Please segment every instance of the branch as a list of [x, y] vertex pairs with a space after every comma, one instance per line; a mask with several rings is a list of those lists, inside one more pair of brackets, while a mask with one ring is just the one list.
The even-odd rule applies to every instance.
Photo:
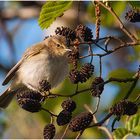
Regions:
[[[138, 45], [140, 44], [140, 42], [138, 39], [136, 42], [124, 43], [124, 41], [122, 45], [121, 43], [118, 47], [111, 50], [106, 50], [106, 53], [100, 54], [89, 54], [84, 56], [80, 56], [79, 59], [81, 59], [89, 57], [92, 55], [93, 56], [97, 56], [102, 57], [113, 53], [120, 49], [124, 48], [125, 47], [133, 46]], [[91, 43], [90, 42], [90, 44], [91, 44]]]
[[[123, 32], [134, 42], [138, 41], [137, 40], [136, 37], [129, 32], [124, 25], [120, 19], [115, 12], [112, 7], [108, 6], [106, 6], [103, 2], [96, 0], [96, 2], [109, 11], [115, 18]], [[94, 2], [91, 3], [94, 4]]]
[[40, 108], [43, 110], [47, 112], [52, 116], [57, 117], [57, 115], [56, 115], [50, 111], [44, 108]]
[[[108, 84], [108, 83], [116, 81], [114, 82], [123, 82], [124, 83], [136, 81], [137, 77], [135, 78], [123, 78], [125, 79], [119, 78], [110, 78], [107, 80], [97, 85], [98, 86]], [[52, 95], [55, 97], [72, 97], [77, 95], [91, 90], [93, 88], [89, 88], [82, 90], [77, 91], [77, 87], [76, 90], [76, 92], [75, 93], [66, 95], [62, 94], [58, 94], [50, 93], [49, 96], [53, 96]]]
[[108, 115], [99, 122], [96, 123], [86, 128], [89, 128], [97, 126], [102, 126], [104, 122], [110, 118], [110, 117], [114, 114], [110, 113]]

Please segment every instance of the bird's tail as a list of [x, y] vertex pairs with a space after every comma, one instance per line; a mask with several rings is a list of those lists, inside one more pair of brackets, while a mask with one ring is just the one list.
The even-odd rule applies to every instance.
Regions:
[[8, 106], [12, 100], [15, 94], [15, 93], [10, 90], [10, 88], [9, 88], [1, 95], [0, 96], [0, 108], [4, 108], [8, 107]]

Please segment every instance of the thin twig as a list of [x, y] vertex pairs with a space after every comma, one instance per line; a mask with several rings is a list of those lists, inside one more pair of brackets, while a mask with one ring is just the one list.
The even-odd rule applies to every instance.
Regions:
[[94, 113], [87, 104], [84, 104], [85, 109], [92, 113], [94, 115], [98, 110], [100, 101], [100, 97], [97, 97], [96, 107], [94, 111]]
[[115, 118], [112, 123], [111, 128], [112, 133], [115, 129], [114, 127], [117, 120], [118, 122], [120, 120], [120, 116], [119, 116], [115, 117]]
[[94, 113], [93, 118], [93, 122], [96, 123], [98, 122], [96, 117]]
[[[90, 43], [89, 45], [89, 53], [90, 55], [93, 54], [92, 48]], [[93, 56], [91, 56], [90, 64], [91, 62], [92, 64], [93, 58]]]
[[51, 94], [54, 95], [57, 97], [72, 97], [79, 94], [90, 90], [92, 88], [88, 88], [88, 89], [81, 90], [76, 92], [73, 94], [66, 95], [62, 94]]
[[92, 43], [95, 44], [97, 47], [106, 52], [109, 52], [107, 50], [101, 47], [98, 43], [94, 42]]
[[69, 123], [66, 127], [64, 132], [62, 136], [61, 135], [61, 139], [63, 139], [67, 132], [69, 127]]
[[100, 72], [100, 78], [102, 75], [102, 58], [103, 57], [99, 56], [99, 60]]
[[54, 122], [54, 118], [51, 114], [51, 119], [50, 123], [53, 123]]
[[81, 130], [78, 134], [76, 138], [76, 139], [80, 139], [80, 138], [82, 135], [85, 129], [83, 130]]
[[[113, 137], [110, 132], [106, 127], [107, 126], [101, 126], [98, 128], [102, 130], [108, 135], [109, 139], [113, 139]], [[98, 122], [96, 117], [97, 116], [93, 115], [93, 122], [96, 123]], [[110, 119], [105, 120], [108, 121]]]
[[93, 113], [92, 112], [93, 116], [98, 110], [100, 101], [100, 97], [97, 97], [96, 107]]
[[[118, 23], [119, 23], [120, 29], [122, 29], [123, 32], [134, 42], [138, 41], [137, 40], [136, 37], [129, 32], [124, 25], [120, 19], [115, 12], [112, 7], [108, 6], [106, 6], [103, 2], [96, 0], [96, 2], [109, 11], [115, 18]], [[93, 3], [93, 2], [92, 1], [92, 3]]]
[[43, 110], [47, 112], [52, 116], [57, 117], [57, 115], [56, 115], [50, 111], [44, 108], [40, 108]]
[[109, 130], [104, 126], [100, 126], [99, 129], [103, 130], [107, 135], [109, 139], [112, 139], [110, 140], [114, 139], [113, 136]]
[[108, 119], [114, 114], [110, 113], [108, 115], [99, 122], [96, 123], [86, 128], [96, 127], [94, 126], [100, 126]]
[[112, 40], [116, 40], [120, 42], [120, 43], [124, 43], [124, 40], [123, 42], [120, 38], [113, 36], [108, 36], [100, 38], [97, 39], [93, 39], [93, 42], [96, 42], [104, 40], [108, 40], [108, 39]]
[[[106, 53], [98, 54], [90, 54], [83, 56], [79, 57], [79, 59], [81, 59], [89, 57], [92, 55], [93, 56], [99, 56], [103, 57], [107, 55], [111, 54], [117, 51], [118, 50], [119, 50], [125, 47], [135, 46], [140, 44], [140, 41], [135, 42], [125, 43], [119, 45], [118, 47], [111, 50], [106, 50], [107, 52]], [[91, 44], [93, 43], [89, 43], [87, 44]], [[84, 44], [85, 44], [85, 43], [84, 42]]]
[[[98, 86], [104, 85], [109, 83], [112, 82], [122, 82], [127, 83], [128, 82], [132, 82], [136, 80], [136, 78], [124, 78], [126, 79], [118, 78], [112, 78], [114, 77], [110, 78], [107, 80], [97, 85]], [[86, 89], [81, 90], [74, 92], [76, 93], [66, 95], [62, 94], [58, 94], [50, 93], [49, 96], [62, 97], [72, 97], [79, 94], [86, 92], [91, 90], [93, 88], [88, 88]]]
[[86, 104], [84, 104], [84, 107], [88, 112], [93, 113], [92, 109]]
[[136, 98], [134, 102], [137, 102], [140, 98], [140, 93]]

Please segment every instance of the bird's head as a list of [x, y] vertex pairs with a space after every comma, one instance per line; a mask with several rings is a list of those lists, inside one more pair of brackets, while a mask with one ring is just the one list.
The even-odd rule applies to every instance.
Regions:
[[47, 45], [52, 52], [53, 54], [57, 56], [57, 55], [60, 56], [65, 56], [66, 55], [71, 51], [67, 46], [66, 38], [62, 36], [55, 35], [50, 37], [49, 37], [45, 40], [47, 40]]

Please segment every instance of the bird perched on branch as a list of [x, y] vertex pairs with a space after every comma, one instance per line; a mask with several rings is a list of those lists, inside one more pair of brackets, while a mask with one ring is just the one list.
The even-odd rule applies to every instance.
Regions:
[[39, 83], [43, 80], [45, 80], [49, 82], [51, 86], [51, 88], [55, 87], [64, 80], [68, 72], [68, 60], [67, 56], [69, 51], [72, 51], [66, 47], [66, 41], [65, 37], [55, 35], [45, 39], [45, 40], [39, 43], [34, 45], [26, 50], [23, 56], [19, 62], [11, 69], [4, 80], [2, 85], [4, 85], [8, 84], [11, 79], [13, 78], [13, 80], [9, 87], [6, 90], [0, 97], [0, 108], [6, 108], [9, 104], [13, 98], [16, 93], [17, 90], [23, 85], [28, 86], [26, 87], [35, 91], [40, 92], [40, 85]]

